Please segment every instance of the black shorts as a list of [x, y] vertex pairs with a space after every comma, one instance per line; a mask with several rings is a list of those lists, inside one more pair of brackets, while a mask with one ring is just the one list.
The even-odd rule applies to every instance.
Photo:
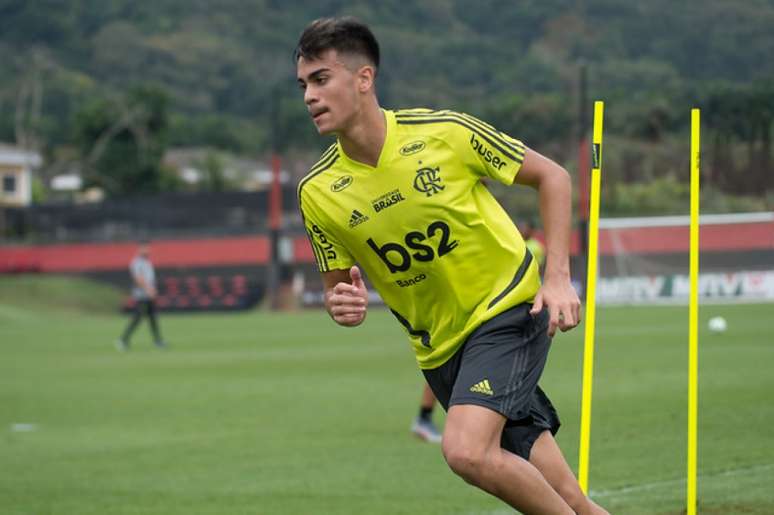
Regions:
[[548, 398], [537, 384], [545, 365], [551, 341], [547, 333], [549, 315], [546, 309], [534, 317], [529, 312], [531, 304], [521, 304], [502, 313], [485, 322], [474, 331], [452, 357], [438, 368], [423, 371], [427, 381], [441, 405], [447, 410], [451, 406], [459, 404], [472, 404], [486, 407], [503, 415], [507, 420], [501, 441], [502, 447], [526, 459], [537, 437], [545, 430], [550, 430], [555, 435], [560, 425], [556, 411]]

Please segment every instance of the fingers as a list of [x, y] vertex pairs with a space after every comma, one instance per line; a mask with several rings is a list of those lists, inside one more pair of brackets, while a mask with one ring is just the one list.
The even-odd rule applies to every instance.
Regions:
[[329, 300], [329, 309], [334, 316], [339, 315], [344, 315], [362, 313], [366, 311], [367, 307], [365, 299], [358, 297], [354, 297], [347, 295], [339, 295], [333, 294]]
[[530, 310], [530, 314], [534, 316], [542, 311], [543, 307], [543, 296], [541, 291], [539, 291], [536, 296], [535, 299], [532, 309]]
[[[549, 315], [548, 335], [552, 337], [555, 335], [557, 328], [563, 332], [570, 330], [579, 325], [580, 321], [580, 305], [579, 301], [570, 301], [559, 305], [547, 303]], [[536, 302], [530, 313], [535, 315], [535, 306], [537, 306], [537, 297]]]
[[365, 317], [367, 307], [363, 299], [347, 296], [334, 295], [330, 301], [329, 309], [332, 317], [338, 324], [345, 325], [358, 325]]
[[339, 295], [360, 296], [360, 290], [357, 286], [343, 282], [340, 282], [335, 285], [333, 289], [333, 294]]
[[352, 286], [361, 289], [364, 287], [364, 282], [362, 278], [362, 274], [357, 266], [352, 266], [350, 270], [350, 277], [352, 282]]
[[335, 285], [328, 300], [328, 304], [329, 312], [336, 322], [342, 325], [357, 325], [364, 319], [368, 302], [367, 293], [361, 272], [357, 266], [353, 266], [350, 270], [350, 278], [352, 283], [340, 282]]
[[557, 309], [549, 307], [549, 312], [550, 317], [549, 319], [548, 334], [551, 338], [554, 336], [560, 319], [560, 313]]
[[557, 327], [563, 332], [567, 331], [577, 326], [580, 322], [580, 303], [579, 302], [571, 302], [563, 305], [557, 310], [558, 314]]
[[359, 315], [350, 315], [338, 317], [334, 318], [334, 321], [341, 326], [352, 327], [360, 325], [364, 321], [365, 317], [365, 313]]
[[354, 326], [359, 324], [364, 320], [367, 309], [367, 299], [364, 295], [363, 290], [346, 283], [338, 283], [333, 289], [332, 293], [327, 300], [327, 305], [330, 315], [338, 324], [348, 326]]

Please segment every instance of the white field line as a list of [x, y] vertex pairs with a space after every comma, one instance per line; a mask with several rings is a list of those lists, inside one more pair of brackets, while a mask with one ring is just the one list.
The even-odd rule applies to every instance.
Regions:
[[[596, 491], [592, 489], [589, 496], [593, 498], [618, 497], [623, 497], [630, 494], [672, 487], [685, 485], [686, 479], [682, 478], [632, 485], [613, 489]], [[713, 473], [699, 474], [698, 479], [713, 479], [725, 477], [740, 476], [748, 475], [774, 469], [774, 463], [755, 466], [726, 470]]]
[[13, 432], [33, 432], [38, 429], [38, 425], [34, 423], [12, 423], [9, 429]]
[[[624, 497], [631, 494], [685, 485], [686, 479], [673, 479], [628, 486], [614, 489], [596, 491], [592, 489], [589, 496], [594, 499]], [[699, 479], [713, 479], [725, 477], [740, 476], [748, 475], [774, 469], [774, 463], [755, 466], [726, 470], [713, 473], [703, 474], [699, 474]], [[513, 515], [515, 512], [509, 509], [497, 509], [490, 511], [476, 511], [468, 512], [467, 515]]]

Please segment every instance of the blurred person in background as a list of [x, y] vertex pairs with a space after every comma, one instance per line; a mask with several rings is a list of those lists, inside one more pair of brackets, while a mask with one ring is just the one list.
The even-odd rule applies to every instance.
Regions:
[[411, 428], [411, 432], [424, 441], [431, 443], [440, 443], [442, 439], [441, 433], [438, 430], [432, 419], [434, 407], [435, 407], [436, 399], [429, 385], [425, 383], [421, 397], [419, 413], [413, 422]]
[[535, 224], [530, 220], [524, 220], [518, 227], [527, 248], [531, 253], [537, 262], [542, 272], [545, 261], [545, 248], [542, 242], [535, 237]]
[[150, 242], [144, 241], [139, 244], [136, 254], [129, 264], [129, 269], [133, 284], [132, 291], [132, 296], [134, 300], [134, 308], [133, 315], [120, 338], [116, 342], [117, 349], [122, 352], [129, 349], [131, 336], [143, 317], [147, 316], [151, 329], [155, 346], [159, 348], [166, 348], [166, 344], [162, 339], [157, 318], [155, 301], [157, 296], [156, 279], [154, 267], [150, 259]]
[[[560, 426], [555, 409], [538, 384], [555, 330], [570, 330], [580, 322], [580, 302], [570, 282], [569, 257], [571, 186], [569, 174], [554, 162], [472, 116], [447, 110], [409, 109], [393, 111], [380, 108], [375, 81], [379, 64], [379, 45], [369, 27], [351, 18], [318, 19], [304, 28], [295, 51], [297, 79], [306, 107], [319, 134], [338, 137], [298, 186], [298, 203], [324, 285], [325, 309], [338, 325], [354, 327], [366, 320], [368, 293], [359, 264], [410, 338], [418, 364], [440, 404], [447, 410], [441, 449], [449, 467], [465, 481], [493, 495], [525, 514], [607, 514], [583, 493], [553, 436]], [[513, 222], [481, 182], [482, 177], [531, 186], [538, 191], [547, 244], [545, 281], [541, 283], [538, 266]]]

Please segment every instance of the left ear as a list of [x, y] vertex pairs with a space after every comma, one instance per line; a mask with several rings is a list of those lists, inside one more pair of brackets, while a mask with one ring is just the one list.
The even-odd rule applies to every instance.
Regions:
[[358, 91], [361, 93], [365, 93], [374, 88], [375, 72], [375, 67], [368, 65], [360, 67], [357, 73]]

